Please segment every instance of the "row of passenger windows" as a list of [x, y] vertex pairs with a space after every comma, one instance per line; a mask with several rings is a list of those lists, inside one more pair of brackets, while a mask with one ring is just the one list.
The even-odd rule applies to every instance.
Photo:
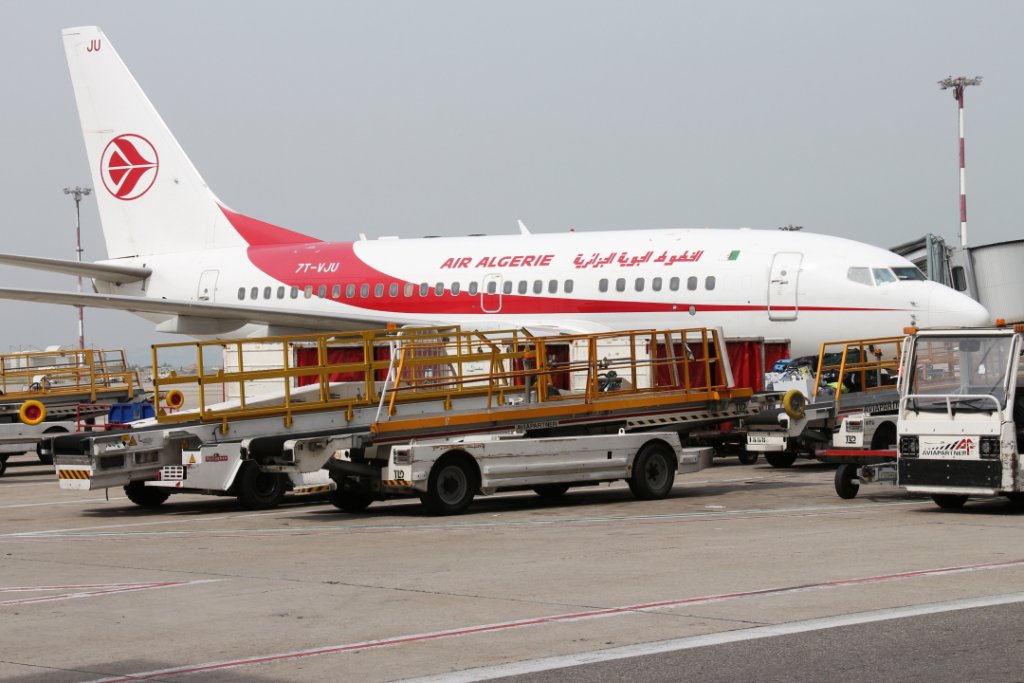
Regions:
[[[344, 290], [345, 299], [370, 298], [372, 288], [373, 298], [383, 298], [386, 292], [388, 297], [443, 296], [447, 290], [452, 296], [464, 292], [472, 297], [481, 292], [478, 282], [471, 282], [464, 291], [460, 282], [445, 283], [439, 282], [432, 286], [422, 282], [418, 287], [410, 282], [403, 285], [398, 283], [354, 284], [330, 286], [330, 296], [334, 299], [340, 299]], [[299, 298], [300, 294], [306, 298], [317, 297], [325, 299], [328, 295], [328, 285], [320, 285], [314, 289], [311, 284], [303, 288], [278, 286], [275, 290], [272, 286], [247, 288], [242, 286], [238, 290], [238, 300], [268, 298], [286, 299], [286, 295], [293, 299]], [[574, 290], [574, 280], [549, 280], [519, 281], [503, 280], [501, 293], [510, 295], [514, 292], [523, 295], [529, 293], [572, 294]], [[666, 284], [669, 291], [679, 291], [681, 284], [680, 277], [672, 277], [665, 283], [661, 277], [652, 278], [649, 283], [643, 277], [632, 280], [632, 290], [639, 292], [645, 291], [648, 285], [652, 291], [661, 291]], [[616, 278], [614, 282], [614, 291], [626, 292], [631, 283], [625, 278]], [[498, 281], [486, 281], [484, 289], [487, 294], [498, 294]], [[698, 277], [692, 276], [686, 279], [686, 290], [693, 291], [698, 289]], [[704, 280], [705, 290], [714, 290], [716, 281], [715, 276], [707, 276]], [[598, 283], [599, 292], [608, 292], [612, 282], [603, 278]]]

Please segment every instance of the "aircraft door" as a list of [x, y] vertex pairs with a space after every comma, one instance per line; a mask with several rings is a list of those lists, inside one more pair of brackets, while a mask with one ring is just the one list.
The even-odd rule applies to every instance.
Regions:
[[486, 313], [496, 313], [500, 312], [502, 305], [502, 289], [503, 283], [501, 274], [492, 273], [484, 276], [480, 291], [482, 311]]
[[206, 270], [201, 273], [197, 291], [197, 301], [209, 301], [211, 302], [215, 300], [216, 286], [219, 275], [219, 270]]
[[802, 254], [795, 252], [778, 252], [773, 257], [768, 288], [768, 312], [770, 320], [795, 320], [798, 316], [798, 286], [800, 267], [802, 260]]

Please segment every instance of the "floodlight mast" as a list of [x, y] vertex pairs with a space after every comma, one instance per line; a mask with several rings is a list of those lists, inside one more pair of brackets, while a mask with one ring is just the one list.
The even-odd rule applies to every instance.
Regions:
[[[92, 191], [92, 188], [76, 186], [74, 187], [64, 187], [64, 194], [72, 196], [75, 202], [76, 210], [76, 249], [78, 262], [81, 263], [83, 250], [81, 244], [80, 202], [84, 196], [88, 196]], [[78, 312], [78, 345], [79, 349], [85, 349], [84, 338], [84, 311], [82, 306], [77, 306]], [[77, 289], [78, 293], [82, 293], [82, 278], [79, 274], [77, 278]]]
[[967, 247], [966, 199], [965, 178], [965, 153], [964, 130], [964, 91], [966, 87], [981, 84], [982, 77], [967, 78], [963, 76], [959, 77], [948, 77], [938, 82], [942, 90], [951, 89], [958, 105], [960, 180], [960, 217], [961, 221], [960, 236], [961, 247]]

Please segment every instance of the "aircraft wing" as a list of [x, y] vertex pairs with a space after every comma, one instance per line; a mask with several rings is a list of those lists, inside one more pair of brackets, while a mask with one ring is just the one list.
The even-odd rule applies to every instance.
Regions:
[[291, 311], [278, 309], [219, 304], [203, 302], [102, 294], [4, 288], [0, 288], [0, 299], [118, 310], [167, 318], [156, 325], [157, 331], [199, 336], [206, 335], [222, 335], [250, 323], [266, 325], [270, 334], [335, 331], [381, 327], [389, 323], [401, 325], [425, 325], [431, 322], [375, 314], [339, 316], [302, 310]]
[[70, 260], [26, 256], [11, 254], [0, 254], [0, 264], [9, 265], [77, 276], [120, 284], [143, 280], [151, 275], [152, 271], [147, 268], [94, 263], [86, 263]]

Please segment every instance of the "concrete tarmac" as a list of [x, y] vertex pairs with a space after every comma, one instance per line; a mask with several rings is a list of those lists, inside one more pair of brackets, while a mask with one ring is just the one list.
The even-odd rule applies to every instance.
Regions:
[[[793, 655], [827, 642], [812, 659], [840, 667], [878, 636], [884, 644], [907, 623], [921, 624], [891, 656], [901, 658], [912, 643], [936, 662], [957, 657], [952, 639], [965, 648], [987, 649], [992, 634], [1021, 615], [1020, 603], [816, 630], [834, 617], [1014, 594], [1024, 586], [1024, 555], [1020, 513], [1003, 500], [971, 501], [959, 512], [941, 511], [929, 499], [912, 498], [891, 487], [863, 487], [855, 500], [840, 500], [832, 488], [833, 469], [805, 460], [786, 470], [722, 459], [709, 469], [679, 478], [670, 499], [638, 502], [623, 484], [574, 490], [553, 503], [526, 492], [477, 499], [464, 516], [428, 517], [415, 500], [377, 503], [360, 515], [342, 513], [323, 500], [297, 499], [273, 511], [245, 512], [233, 499], [180, 495], [153, 512], [134, 507], [120, 491], [60, 492], [52, 470], [24, 456], [12, 459], [0, 489], [0, 681], [182, 680], [197, 681], [391, 681], [430, 676], [438, 680], [476, 680], [489, 667], [559, 657], [562, 664], [529, 680], [722, 680], [720, 662], [755, 662], [729, 680], [770, 680], [809, 659]], [[564, 665], [619, 648], [700, 637], [713, 644], [676, 654], [653, 654], [612, 661], [597, 674]], [[743, 631], [800, 624], [812, 629], [795, 635], [742, 640]], [[1005, 661], [977, 657], [975, 680], [997, 680]], [[863, 635], [849, 651], [840, 646], [849, 628]], [[873, 668], [850, 669], [870, 681]]]

